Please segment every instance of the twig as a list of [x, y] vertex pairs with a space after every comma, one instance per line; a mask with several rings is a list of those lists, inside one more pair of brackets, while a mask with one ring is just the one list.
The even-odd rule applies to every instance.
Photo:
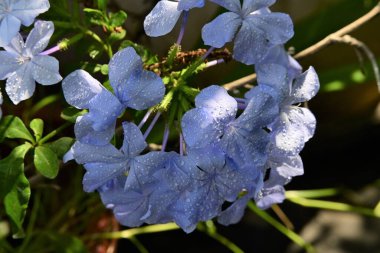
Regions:
[[370, 50], [366, 44], [360, 41], [349, 35], [345, 35], [341, 37], [335, 37], [337, 38], [332, 37], [333, 42], [337, 42], [346, 44], [351, 46], [355, 48], [359, 53], [359, 60], [362, 61], [362, 54], [365, 54], [370, 61], [372, 66], [377, 84], [379, 90], [380, 92], [380, 73], [379, 68], [377, 64], [376, 58], [372, 51]]
[[[356, 30], [376, 17], [380, 14], [380, 1], [373, 9], [363, 16], [348, 25], [337, 31], [329, 35], [317, 43], [304, 50], [300, 52], [294, 56], [295, 59], [300, 60], [316, 53], [330, 45], [334, 43], [337, 37], [342, 37]], [[247, 76], [226, 84], [222, 86], [228, 90], [236, 89], [248, 83], [256, 81], [256, 74], [252, 74]]]

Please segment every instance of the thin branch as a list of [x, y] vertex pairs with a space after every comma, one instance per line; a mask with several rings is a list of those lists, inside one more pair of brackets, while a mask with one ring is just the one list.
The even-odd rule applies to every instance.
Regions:
[[[348, 25], [337, 31], [329, 35], [317, 43], [304, 50], [300, 52], [294, 56], [295, 59], [300, 60], [316, 53], [330, 45], [333, 44], [337, 37], [342, 37], [358, 29], [379, 15], [380, 15], [380, 1], [373, 9], [363, 16]], [[256, 79], [256, 74], [252, 74], [247, 76], [226, 84], [222, 86], [228, 90], [236, 89], [243, 86], [248, 83], [254, 82]]]
[[337, 38], [332, 37], [333, 42], [343, 43], [349, 45], [353, 47], [361, 53], [357, 54], [359, 55], [359, 60], [362, 61], [362, 54], [366, 55], [368, 59], [369, 59], [372, 66], [377, 84], [379, 90], [380, 92], [380, 72], [379, 67], [377, 64], [376, 58], [372, 51], [370, 50], [366, 44], [360, 41], [349, 35], [345, 35], [341, 37], [335, 37]]

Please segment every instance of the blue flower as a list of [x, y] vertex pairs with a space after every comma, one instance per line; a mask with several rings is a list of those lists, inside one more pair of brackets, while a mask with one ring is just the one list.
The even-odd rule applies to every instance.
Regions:
[[164, 35], [172, 31], [180, 16], [183, 11], [188, 11], [193, 8], [200, 8], [204, 6], [204, 0], [178, 0], [176, 1], [160, 0], [154, 8], [146, 17], [144, 21], [144, 28], [147, 35], [152, 37], [156, 37]]
[[234, 46], [233, 57], [237, 60], [248, 65], [254, 64], [261, 61], [272, 47], [283, 44], [289, 40], [294, 35], [292, 22], [288, 14], [278, 13], [271, 13], [267, 7], [273, 4], [276, 0], [244, 0], [243, 5], [241, 5], [239, 0], [211, 0], [229, 10], [230, 11], [222, 14], [209, 23], [204, 26], [202, 30], [202, 37], [205, 44], [218, 48], [222, 47], [228, 42], [234, 41]]
[[7, 79], [6, 84], [6, 91], [13, 103], [16, 104], [31, 97], [33, 95], [35, 88], [35, 81], [43, 85], [51, 85], [63, 80], [59, 73], [59, 62], [53, 57], [46, 55], [39, 55], [46, 47], [54, 31], [54, 26], [52, 22], [41, 21], [37, 21], [34, 27], [27, 38], [25, 44], [20, 34], [14, 37], [9, 45], [3, 48], [7, 51], [0, 51], [0, 58], [2, 59], [0, 63], [0, 79], [2, 80]]
[[189, 148], [202, 148], [211, 145], [215, 145], [220, 146], [225, 153], [237, 163], [242, 166], [249, 164], [259, 170], [266, 162], [267, 156], [266, 152], [269, 141], [269, 135], [263, 128], [271, 123], [278, 114], [278, 107], [270, 95], [263, 92], [257, 91], [242, 114], [237, 119], [237, 103], [235, 99], [228, 95], [226, 90], [222, 87], [213, 85], [203, 90], [196, 98], [195, 103], [196, 107], [185, 114], [182, 119], [182, 125], [183, 135], [186, 143]]
[[33, 23], [35, 18], [40, 14], [47, 11], [50, 7], [48, 0], [32, 0], [34, 1], [26, 0], [3, 0], [0, 4], [0, 47], [7, 46], [11, 41], [18, 33], [20, 29], [21, 24], [25, 26], [29, 26]]
[[[270, 171], [268, 180], [264, 182], [264, 185], [260, 192], [255, 197], [256, 202], [259, 207], [264, 209], [269, 207], [273, 204], [282, 202], [285, 199], [283, 186], [288, 183], [295, 176], [303, 175], [303, 166], [301, 158], [299, 154], [303, 148], [305, 143], [313, 136], [315, 130], [316, 122], [314, 115], [306, 108], [299, 107], [297, 104], [308, 101], [318, 92], [319, 86], [319, 81], [315, 70], [311, 67], [305, 72], [293, 78], [295, 72], [290, 69], [280, 65], [274, 64], [262, 64], [257, 69], [259, 86], [256, 88], [271, 94], [277, 101], [280, 107], [280, 114], [268, 127], [270, 131], [271, 140], [269, 145], [267, 165], [266, 166]], [[247, 99], [251, 97], [253, 90], [246, 94]]]
[[123, 122], [124, 138], [123, 144], [120, 150], [116, 149], [113, 145], [109, 144], [103, 145], [93, 145], [84, 143], [77, 141], [72, 148], [74, 157], [78, 164], [83, 164], [87, 172], [86, 173], [83, 180], [84, 190], [88, 192], [94, 191], [111, 180], [128, 172], [133, 160], [145, 149], [147, 145], [139, 128], [135, 124]]
[[103, 145], [108, 143], [113, 136], [117, 117], [128, 107], [138, 110], [143, 110], [155, 105], [161, 101], [165, 92], [165, 88], [161, 78], [152, 72], [144, 70], [142, 61], [133, 48], [129, 47], [115, 54], [109, 64], [109, 77], [111, 85], [114, 89], [115, 95], [106, 89], [95, 79], [89, 74], [82, 70], [75, 71], [65, 78], [62, 83], [63, 90], [65, 98], [70, 105], [80, 109], [89, 109], [89, 113], [78, 119], [75, 128], [76, 137], [81, 142], [94, 145]]

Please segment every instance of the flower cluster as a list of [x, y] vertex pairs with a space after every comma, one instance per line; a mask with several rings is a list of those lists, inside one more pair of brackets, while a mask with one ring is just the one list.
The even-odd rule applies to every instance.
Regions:
[[[86, 169], [83, 181], [85, 191], [98, 191], [105, 205], [112, 210], [121, 224], [128, 226], [138, 226], [144, 223], [163, 223], [174, 221], [186, 232], [192, 232], [199, 221], [205, 221], [217, 217], [219, 222], [226, 225], [240, 221], [248, 200], [254, 199], [259, 207], [266, 208], [284, 200], [284, 186], [295, 176], [303, 174], [303, 165], [299, 154], [305, 144], [313, 135], [316, 124], [314, 115], [307, 109], [298, 105], [309, 100], [318, 92], [319, 82], [315, 70], [311, 67], [302, 74], [301, 66], [284, 50], [284, 45], [293, 35], [293, 26], [288, 14], [273, 13], [268, 9], [276, 0], [244, 0], [242, 4], [237, 0], [209, 0], [229, 10], [204, 26], [202, 33], [203, 40], [211, 49], [223, 47], [227, 42], [234, 42], [233, 58], [248, 65], [255, 64], [258, 85], [247, 92], [243, 98], [233, 98], [223, 87], [212, 85], [202, 90], [195, 98], [195, 106], [177, 118], [177, 125], [173, 127], [176, 121], [170, 121], [171, 114], [158, 105], [168, 97], [173, 99], [173, 95], [185, 81], [181, 80], [171, 85], [152, 72], [144, 70], [142, 61], [133, 48], [126, 48], [114, 55], [109, 64], [109, 78], [113, 93], [108, 90], [86, 72], [82, 70], [75, 71], [63, 80], [64, 95], [69, 104], [80, 109], [87, 109], [88, 113], [78, 118], [75, 126], [76, 142], [66, 156], [66, 160], [73, 158]], [[171, 1], [161, 0], [144, 21], [146, 33], [151, 36], [160, 36], [170, 32], [182, 13], [186, 19], [189, 9], [203, 7], [205, 1], [187, 0]], [[115, 133], [116, 121], [127, 108], [149, 111], [139, 125], [128, 121], [122, 123], [124, 138], [120, 146], [111, 140]], [[166, 128], [161, 151], [147, 151], [146, 138], [161, 115], [165, 116]], [[179, 129], [179, 153], [165, 151], [170, 129]], [[153, 112], [157, 113], [144, 134], [141, 129]], [[222, 208], [225, 202], [230, 202], [228, 208]]]
[[[16, 104], [31, 97], [35, 89], [35, 82], [45, 85], [51, 85], [60, 82], [62, 78], [59, 73], [59, 62], [54, 58], [42, 52], [47, 46], [54, 31], [54, 23], [47, 21], [33, 21], [40, 14], [47, 11], [50, 6], [47, 0], [28, 1], [26, 0], [6, 0], [0, 3], [0, 46], [6, 50], [0, 52], [0, 80], [7, 80], [5, 89], [12, 102]], [[21, 24], [28, 26], [34, 24], [34, 28], [30, 32], [25, 42], [23, 38], [19, 32]]]

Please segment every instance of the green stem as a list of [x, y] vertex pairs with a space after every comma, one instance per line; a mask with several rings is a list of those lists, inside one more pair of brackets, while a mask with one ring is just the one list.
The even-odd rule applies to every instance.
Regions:
[[122, 231], [112, 232], [93, 234], [89, 235], [85, 235], [81, 238], [87, 240], [102, 239], [122, 239], [120, 238], [129, 239], [137, 235], [144, 234], [155, 233], [174, 230], [179, 229], [179, 228], [176, 224], [172, 223], [167, 223], [169, 224], [165, 224], [151, 225], [143, 227], [130, 229]]
[[207, 221], [209, 222], [206, 222], [205, 226], [197, 226], [197, 229], [202, 232], [207, 234], [210, 237], [214, 239], [234, 253], [243, 253], [245, 252], [241, 249], [235, 244], [227, 238], [217, 233], [216, 228], [213, 222], [211, 221]]
[[289, 198], [288, 200], [292, 202], [300, 205], [306, 207], [323, 209], [336, 211], [347, 212], [353, 212], [372, 217], [380, 218], [380, 214], [375, 212], [376, 211], [368, 208], [367, 208], [351, 206], [351, 205], [343, 203], [328, 201], [319, 200], [315, 200], [298, 197], [299, 198]]
[[111, 57], [112, 59], [113, 54], [112, 52], [112, 48], [107, 44], [95, 33], [90, 30], [85, 30], [84, 33], [92, 38], [103, 46], [103, 48], [107, 53], [110, 59]]
[[270, 224], [280, 232], [286, 236], [296, 244], [305, 249], [306, 251], [310, 253], [312, 252], [316, 252], [315, 248], [301, 237], [293, 231], [288, 229], [282, 224], [272, 217], [266, 212], [260, 209], [251, 201], [248, 204], [249, 209], [255, 213], [264, 220]]
[[317, 198], [326, 197], [335, 196], [340, 193], [340, 190], [335, 188], [326, 188], [328, 189], [324, 189], [306, 190], [288, 191], [287, 190], [285, 195], [287, 199], [288, 198], [299, 198], [297, 197], [306, 198]]
[[149, 252], [145, 247], [135, 236], [132, 236], [129, 238], [130, 240], [135, 246], [139, 251], [141, 253], [149, 253]]
[[50, 104], [51, 104], [57, 101], [61, 98], [61, 96], [57, 94], [55, 94], [45, 97], [35, 104], [31, 109], [28, 114], [31, 115], [33, 115], [43, 108]]
[[51, 132], [43, 138], [38, 142], [38, 145], [42, 145], [43, 144], [59, 133], [63, 131], [65, 129], [73, 124], [72, 122], [67, 122], [65, 123], [61, 126]]

